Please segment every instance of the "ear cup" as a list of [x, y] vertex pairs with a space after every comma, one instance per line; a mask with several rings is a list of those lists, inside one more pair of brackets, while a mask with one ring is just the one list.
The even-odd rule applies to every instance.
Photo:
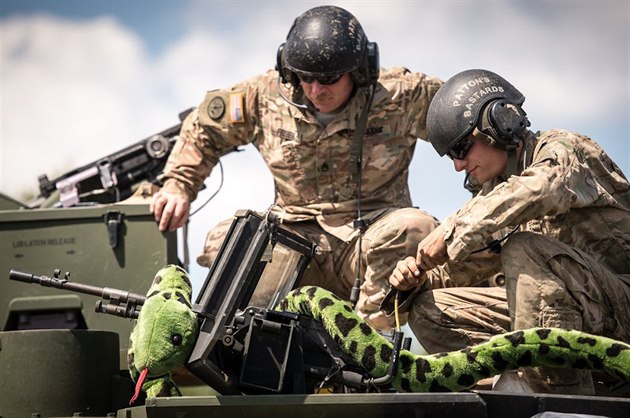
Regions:
[[373, 42], [368, 42], [365, 47], [365, 53], [362, 65], [351, 73], [358, 87], [365, 87], [376, 83], [378, 78], [380, 69], [378, 45]]
[[373, 42], [368, 42], [366, 46], [366, 70], [365, 68], [366, 76], [366, 84], [375, 84], [379, 77], [380, 65], [379, 51], [377, 43]]
[[277, 48], [276, 66], [275, 68], [278, 72], [281, 79], [282, 83], [287, 83], [286, 77], [285, 77], [283, 68], [282, 57], [282, 52], [284, 48], [285, 44], [286, 43], [283, 43]]
[[282, 83], [285, 84], [289, 83], [296, 87], [299, 83], [294, 73], [288, 69], [284, 63], [283, 53], [285, 45], [283, 42], [278, 48], [277, 52], [276, 63], [276, 69], [278, 72]]
[[521, 136], [529, 126], [529, 122], [524, 111], [520, 106], [505, 99], [499, 99], [490, 103], [486, 108], [484, 118], [488, 126], [482, 127], [488, 131], [497, 142], [498, 146], [504, 148], [507, 146], [512, 146], [518, 144]]

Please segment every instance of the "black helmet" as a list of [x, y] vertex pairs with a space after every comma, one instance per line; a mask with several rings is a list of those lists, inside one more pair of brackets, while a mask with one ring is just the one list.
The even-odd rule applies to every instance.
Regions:
[[[306, 11], [295, 20], [287, 36], [286, 42], [282, 44], [278, 50], [277, 67], [283, 82], [289, 82], [296, 86], [300, 83], [296, 76], [305, 78], [332, 77], [358, 70], [353, 76], [361, 86], [367, 84], [369, 76], [369, 66], [374, 65], [368, 62], [368, 55], [377, 54], [376, 44], [368, 42], [367, 38], [358, 20], [350, 12], [335, 6], [319, 6]], [[378, 55], [376, 55], [376, 66], [378, 66]]]
[[500, 76], [488, 70], [474, 69], [458, 73], [443, 84], [437, 92], [431, 102], [428, 110], [427, 121], [428, 139], [440, 156], [444, 155], [456, 144], [462, 139], [470, 135], [475, 127], [484, 132], [494, 141], [491, 145], [504, 149], [517, 143], [521, 135], [529, 125], [525, 112], [520, 108], [525, 98], [515, 87]]

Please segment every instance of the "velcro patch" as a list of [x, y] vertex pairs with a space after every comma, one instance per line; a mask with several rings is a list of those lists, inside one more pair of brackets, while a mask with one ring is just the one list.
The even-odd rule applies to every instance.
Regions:
[[244, 93], [231, 93], [229, 96], [229, 123], [244, 123]]
[[390, 125], [386, 124], [378, 126], [369, 126], [366, 130], [366, 136], [370, 136], [387, 135], [391, 134], [391, 129]]
[[281, 128], [279, 128], [275, 132], [271, 132], [275, 135], [283, 139], [288, 140], [292, 140], [295, 138], [296, 134], [293, 132], [285, 130]]

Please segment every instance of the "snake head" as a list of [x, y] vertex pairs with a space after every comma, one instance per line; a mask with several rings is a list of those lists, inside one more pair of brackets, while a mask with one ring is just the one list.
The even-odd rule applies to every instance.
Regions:
[[185, 271], [179, 267], [171, 265], [164, 268], [158, 272], [148, 293], [147, 298], [141, 309], [138, 319], [130, 338], [130, 348], [128, 354], [129, 369], [135, 382], [142, 376], [142, 380], [147, 379], [155, 379], [168, 375], [171, 371], [184, 365], [196, 341], [198, 330], [197, 318], [190, 303], [191, 288], [189, 279]]
[[164, 294], [158, 294], [155, 303], [149, 299], [142, 308], [139, 319], [139, 325], [143, 315], [151, 320], [142, 321], [148, 324], [144, 326], [136, 326], [137, 332], [132, 333], [132, 341], [134, 345], [133, 360], [136, 369], [140, 371], [146, 368], [149, 369], [149, 377], [162, 375], [182, 366], [189, 355], [197, 336], [197, 319], [192, 310], [176, 300], [164, 300]]

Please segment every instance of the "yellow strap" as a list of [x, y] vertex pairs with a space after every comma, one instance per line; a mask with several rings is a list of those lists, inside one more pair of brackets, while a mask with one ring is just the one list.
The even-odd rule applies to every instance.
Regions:
[[398, 289], [396, 292], [394, 303], [395, 320], [396, 324], [396, 331], [400, 332], [400, 321], [398, 308], [400, 291]]

